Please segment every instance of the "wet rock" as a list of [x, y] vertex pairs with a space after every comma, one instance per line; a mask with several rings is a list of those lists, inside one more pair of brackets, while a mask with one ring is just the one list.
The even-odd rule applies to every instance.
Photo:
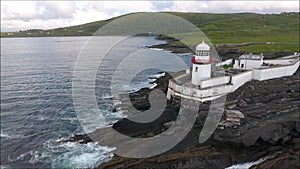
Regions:
[[84, 144], [94, 141], [87, 135], [89, 134], [74, 134], [72, 137], [65, 139], [59, 141], [58, 143], [69, 142], [76, 142]]
[[228, 110], [229, 109], [232, 109], [237, 107], [237, 104], [229, 104], [231, 105], [227, 105]]
[[225, 110], [224, 113], [225, 119], [219, 123], [219, 126], [229, 127], [232, 126], [235, 128], [236, 128], [236, 125], [240, 125], [240, 122], [243, 117], [244, 119], [244, 116], [240, 111], [236, 110]]
[[156, 135], [154, 132], [150, 132], [145, 135], [148, 137], [152, 137]]
[[244, 107], [248, 105], [246, 101], [244, 100], [240, 100], [237, 105], [240, 107]]
[[262, 129], [261, 136], [262, 140], [266, 141], [272, 144], [275, 144], [279, 142], [280, 140], [283, 143], [289, 141], [290, 139], [289, 135], [290, 131], [286, 128], [285, 129], [282, 125], [275, 123], [267, 123]]
[[250, 169], [299, 169], [300, 167], [300, 162], [299, 164], [300, 158], [300, 153], [299, 148], [297, 149], [288, 147], [287, 149], [286, 149], [282, 152], [277, 153], [263, 162], [257, 165], [252, 166]]
[[225, 110], [225, 114], [226, 118], [236, 118], [241, 119], [245, 117], [244, 115], [241, 111], [237, 110]]
[[262, 130], [258, 127], [254, 127], [256, 128], [249, 129], [246, 134], [243, 135], [241, 139], [242, 139], [243, 144], [246, 146], [251, 146], [255, 144], [260, 137], [260, 130]]
[[173, 121], [169, 121], [171, 122], [167, 122], [162, 125], [166, 128], [168, 128], [175, 124], [175, 122]]

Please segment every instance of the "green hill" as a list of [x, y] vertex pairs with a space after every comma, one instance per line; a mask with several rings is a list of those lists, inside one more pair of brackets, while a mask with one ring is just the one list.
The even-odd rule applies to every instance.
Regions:
[[[166, 12], [183, 18], [194, 24], [202, 30], [215, 45], [224, 44], [232, 44], [250, 42], [255, 42], [249, 45], [239, 46], [237, 47], [241, 49], [252, 52], [281, 51], [283, 52], [300, 51], [299, 46], [299, 13], [266, 14], [243, 13], [233, 14], [218, 14], [196, 13], [188, 13]], [[107, 20], [94, 22], [81, 25], [61, 28], [46, 30], [37, 30], [37, 29], [15, 32], [2, 32], [0, 37], [30, 37], [53, 36], [90, 36], [105, 24], [116, 18], [114, 18]], [[190, 42], [197, 42], [196, 37], [189, 39]], [[264, 42], [272, 42], [267, 44]]]

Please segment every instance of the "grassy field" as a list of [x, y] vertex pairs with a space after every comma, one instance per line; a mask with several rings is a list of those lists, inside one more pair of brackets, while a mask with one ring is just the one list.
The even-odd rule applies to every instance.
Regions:
[[[228, 44], [235, 44], [249, 42], [268, 42], [287, 43], [291, 44], [255, 44], [246, 46], [238, 47], [243, 50], [250, 52], [280, 52], [278, 51], [287, 52], [300, 51], [299, 46], [299, 14], [293, 14], [274, 14], [270, 15], [252, 14], [232, 14], [232, 17], [219, 16], [220, 20], [219, 19], [209, 22], [208, 21], [204, 22], [198, 21], [194, 21], [188, 17], [184, 19], [189, 19], [201, 29], [211, 41], [213, 45]], [[182, 37], [189, 37], [188, 41], [193, 44], [194, 43], [198, 43], [199, 39], [195, 36], [182, 35]]]
[[[250, 52], [280, 52], [278, 51], [289, 52], [300, 51], [299, 46], [299, 13], [268, 14], [255, 14], [251, 13], [229, 14], [217, 14], [195, 13], [177, 13], [172, 12], [171, 14], [184, 18], [201, 29], [215, 46], [223, 44], [235, 44], [249, 42], [267, 42], [286, 43], [284, 44], [253, 44], [245, 46], [237, 46], [237, 48]], [[0, 37], [25, 37], [48, 36], [90, 36], [101, 27], [115, 18], [113, 18], [108, 20], [95, 22], [82, 25], [48, 30], [31, 30], [15, 32], [2, 32]], [[191, 43], [195, 44], [199, 42], [199, 37], [195, 36], [177, 35], [179, 37], [188, 37], [188, 39], [183, 39]]]

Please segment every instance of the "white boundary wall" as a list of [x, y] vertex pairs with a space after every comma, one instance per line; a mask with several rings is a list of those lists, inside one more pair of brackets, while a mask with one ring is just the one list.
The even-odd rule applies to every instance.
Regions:
[[248, 71], [235, 75], [232, 76], [231, 82], [233, 85], [233, 91], [237, 89], [241, 86], [245, 84], [247, 82], [252, 80], [253, 76], [253, 71]]
[[191, 99], [202, 101], [204, 101], [211, 100], [226, 94], [234, 91], [241, 86], [247, 82], [252, 80], [252, 71], [246, 71], [248, 72], [243, 72], [243, 73], [232, 76], [232, 79], [231, 83], [233, 84], [225, 84], [224, 82], [228, 83], [230, 81], [230, 77], [229, 76], [217, 77], [210, 81], [208, 79], [206, 85], [209, 85], [209, 83], [215, 83], [212, 81], [217, 81], [220, 83], [219, 86], [215, 86], [210, 88], [204, 89], [198, 89], [194, 87], [185, 86], [183, 85], [179, 85], [174, 82], [170, 80], [169, 83], [168, 94], [168, 98], [169, 100], [171, 95], [175, 95], [186, 98]]
[[224, 61], [219, 63], [216, 63], [216, 66], [231, 65], [233, 61], [233, 60], [234, 59], [228, 59]]
[[167, 98], [170, 99], [170, 95], [174, 95], [190, 99], [201, 101], [206, 101], [215, 99], [227, 93], [232, 92], [232, 85], [225, 85], [211, 88], [202, 90], [198, 90], [198, 89], [192, 87], [182, 86], [178, 85], [173, 82], [170, 81], [168, 91]]
[[277, 59], [269, 60], [270, 59], [262, 61], [265, 63], [272, 64], [276, 64], [285, 65], [293, 63], [293, 61], [296, 59]]
[[263, 81], [261, 80], [266, 80], [270, 79], [283, 77], [286, 76], [290, 76], [294, 74], [297, 70], [299, 66], [299, 59], [297, 59], [293, 64], [289, 65], [282, 66], [278, 67], [269, 68], [257, 69], [253, 69], [253, 79], [256, 80]]
[[201, 89], [202, 88], [206, 88], [209, 87], [216, 86], [228, 83], [230, 82], [230, 77], [228, 76], [220, 76], [222, 77], [217, 77], [202, 81], [200, 84]]

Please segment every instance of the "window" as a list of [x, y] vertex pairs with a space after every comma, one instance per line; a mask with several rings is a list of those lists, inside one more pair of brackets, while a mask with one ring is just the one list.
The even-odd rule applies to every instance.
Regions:
[[209, 55], [209, 51], [200, 51], [200, 56], [208, 56]]
[[195, 72], [198, 72], [198, 67], [195, 67]]
[[244, 68], [244, 64], [241, 64], [241, 68]]
[[197, 50], [196, 51], [196, 55], [201, 56], [209, 56], [209, 51]]
[[205, 52], [203, 51], [201, 51], [200, 56], [205, 56]]

